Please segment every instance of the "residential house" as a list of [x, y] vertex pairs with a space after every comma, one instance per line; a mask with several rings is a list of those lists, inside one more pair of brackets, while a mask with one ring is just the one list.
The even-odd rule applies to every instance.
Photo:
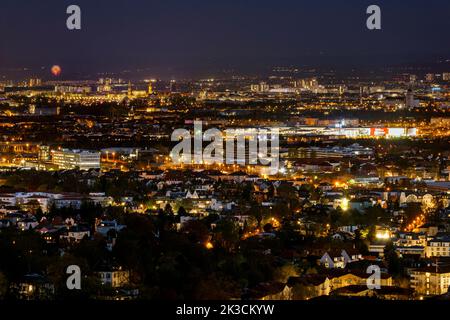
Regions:
[[60, 237], [66, 239], [70, 242], [79, 242], [86, 237], [90, 237], [90, 232], [91, 234], [90, 228], [87, 226], [81, 225], [77, 225], [69, 228], [67, 232]]
[[[367, 280], [373, 273], [367, 273], [363, 271], [358, 270], [353, 270], [349, 271], [345, 270], [331, 269], [333, 270], [328, 270], [325, 274], [330, 281], [330, 286], [331, 290], [335, 290], [340, 288], [349, 286], [354, 285], [367, 285]], [[386, 273], [381, 273], [380, 278], [380, 286], [393, 286], [393, 281], [392, 276]]]
[[20, 230], [24, 231], [36, 228], [39, 224], [35, 218], [33, 217], [29, 217], [22, 219], [17, 222], [17, 226]]
[[437, 237], [427, 242], [427, 244], [425, 248], [425, 256], [428, 257], [437, 257], [441, 256], [446, 257], [450, 257], [450, 236], [445, 236], [441, 237]]
[[357, 250], [344, 249], [340, 250], [332, 250], [325, 252], [319, 261], [319, 264], [327, 268], [345, 268], [348, 263], [354, 262], [362, 259], [362, 256]]
[[440, 295], [447, 293], [449, 291], [450, 281], [450, 267], [448, 266], [443, 267], [435, 266], [430, 266], [428, 267], [413, 269], [411, 272], [411, 286], [415, 291], [417, 295], [425, 296]]
[[410, 300], [413, 294], [413, 290], [405, 288], [396, 287], [392, 286], [384, 287], [383, 286], [379, 289], [371, 289], [366, 285], [351, 285], [349, 286], [343, 287], [331, 292], [330, 296], [331, 295], [335, 296], [356, 297], [372, 297], [384, 300]]
[[243, 295], [242, 299], [247, 300], [292, 300], [292, 296], [291, 289], [288, 285], [282, 283], [276, 282], [268, 282], [266, 283], [261, 283], [255, 287], [249, 290]]
[[130, 279], [130, 271], [124, 270], [120, 267], [114, 268], [108, 267], [95, 272], [98, 276], [102, 284], [103, 285], [114, 288], [118, 288], [123, 287], [129, 285]]
[[96, 226], [96, 232], [104, 236], [106, 236], [107, 235], [109, 231], [114, 230], [117, 232], [118, 232], [125, 228], [127, 226], [118, 224], [116, 220], [109, 221], [103, 220], [105, 221], [100, 221]]
[[290, 277], [287, 282], [287, 286], [291, 288], [291, 295], [292, 300], [307, 300], [321, 296], [329, 295], [331, 289], [330, 282], [327, 276], [319, 274], [309, 274], [298, 277]]
[[53, 300], [55, 293], [55, 288], [53, 284], [45, 277], [41, 275], [37, 274], [26, 274], [20, 281], [14, 282], [10, 285], [10, 289], [12, 296], [18, 299], [23, 300]]

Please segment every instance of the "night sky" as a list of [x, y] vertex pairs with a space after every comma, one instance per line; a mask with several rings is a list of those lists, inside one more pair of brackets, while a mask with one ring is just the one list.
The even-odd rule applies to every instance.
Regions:
[[[59, 63], [66, 73], [95, 73], [99, 72], [143, 69], [146, 73], [167, 76], [200, 70], [229, 69], [257, 70], [269, 66], [284, 65], [330, 64], [354, 64], [367, 65], [389, 61], [394, 63], [434, 56], [450, 57], [450, 0], [399, 0], [377, 1], [353, 0], [270, 0], [106, 0], [0, 0], [0, 70], [14, 70], [25, 67], [37, 73]], [[82, 10], [82, 31], [70, 31], [66, 29], [66, 7], [71, 4], [78, 4]], [[382, 31], [369, 31], [366, 27], [366, 7], [371, 4], [378, 4], [382, 10]]]

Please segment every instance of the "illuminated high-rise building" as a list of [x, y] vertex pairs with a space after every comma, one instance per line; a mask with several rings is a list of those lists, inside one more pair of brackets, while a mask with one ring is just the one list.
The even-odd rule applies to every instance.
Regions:
[[435, 79], [435, 75], [431, 73], [425, 75], [425, 80], [428, 82], [433, 82]]
[[152, 95], [154, 93], [153, 88], [151, 80], [148, 84], [148, 95]]
[[40, 86], [42, 84], [42, 80], [38, 78], [31, 78], [30, 80], [29, 78], [28, 86], [31, 87]]
[[268, 92], [270, 88], [269, 85], [265, 82], [260, 82], [260, 83], [255, 85], [251, 85], [251, 91], [254, 92]]
[[169, 86], [170, 93], [171, 92], [176, 92], [176, 82], [175, 80], [171, 80]]
[[127, 93], [128, 97], [131, 97], [133, 93], [132, 88], [131, 81], [129, 81], [128, 86], [128, 91]]
[[41, 145], [39, 146], [38, 157], [39, 161], [45, 162], [50, 160], [51, 158], [50, 147], [46, 145]]
[[310, 90], [317, 88], [319, 84], [316, 78], [307, 78], [305, 79], [300, 79], [295, 81], [293, 86], [297, 88]]
[[419, 106], [419, 101], [414, 99], [414, 94], [412, 90], [410, 89], [407, 90], [405, 97], [405, 106], [408, 108], [414, 108]]

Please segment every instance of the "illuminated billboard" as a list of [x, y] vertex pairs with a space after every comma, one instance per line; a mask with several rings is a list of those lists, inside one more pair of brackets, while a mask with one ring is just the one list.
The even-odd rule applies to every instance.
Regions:
[[387, 135], [393, 137], [399, 137], [406, 136], [407, 134], [406, 129], [404, 128], [388, 128], [388, 131]]
[[399, 128], [373, 127], [371, 128], [350, 128], [342, 129], [340, 132], [344, 134], [345, 136], [350, 137], [394, 137], [392, 138], [399, 137], [408, 137], [417, 135], [417, 128]]

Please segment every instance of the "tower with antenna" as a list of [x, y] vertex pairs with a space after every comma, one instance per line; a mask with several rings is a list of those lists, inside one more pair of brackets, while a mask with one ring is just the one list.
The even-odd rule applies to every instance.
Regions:
[[153, 95], [154, 93], [153, 88], [152, 81], [149, 81], [148, 86], [148, 95]]
[[129, 81], [128, 84], [128, 90], [127, 94], [130, 99], [133, 93], [132, 88], [131, 81]]

